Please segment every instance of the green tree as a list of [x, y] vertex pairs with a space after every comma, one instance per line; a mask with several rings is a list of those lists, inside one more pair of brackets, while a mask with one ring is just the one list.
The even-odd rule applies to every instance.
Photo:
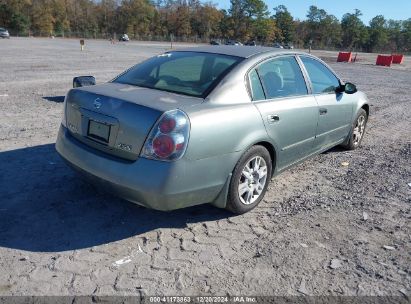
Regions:
[[232, 16], [225, 10], [221, 10], [221, 12], [223, 16], [221, 22], [220, 20], [219, 29], [222, 38], [227, 39], [231, 38], [235, 36], [234, 28], [234, 20]]
[[321, 46], [332, 47], [339, 47], [341, 44], [341, 38], [342, 34], [341, 25], [338, 19], [333, 15], [328, 15], [320, 22], [321, 34], [322, 32], [321, 39]]
[[195, 20], [195, 26], [192, 25], [192, 29], [195, 31], [198, 36], [207, 38], [219, 36], [221, 34], [220, 30], [219, 25], [224, 16], [222, 12], [217, 9], [214, 5], [208, 3], [200, 7], [199, 5], [195, 11], [192, 12], [192, 20]]
[[155, 9], [153, 5], [147, 0], [124, 0], [120, 9], [118, 18], [121, 20], [120, 27], [120, 32], [128, 33], [131, 37], [136, 38], [150, 34], [150, 27], [155, 14]]
[[370, 21], [369, 33], [369, 37], [367, 47], [368, 45], [368, 51], [382, 50], [387, 48], [388, 38], [388, 32], [386, 26], [386, 22], [385, 18], [381, 15], [379, 15], [375, 17]]
[[315, 6], [310, 6], [309, 10], [307, 14], [307, 20], [305, 25], [304, 23], [305, 31], [306, 29], [305, 43], [312, 42], [314, 46], [322, 48], [327, 47], [332, 47], [340, 45], [341, 41], [341, 25], [338, 19], [334, 15], [329, 15], [326, 11]]
[[53, 34], [54, 26], [55, 19], [53, 15], [52, 4], [51, 0], [35, 0], [33, 4], [31, 11], [32, 24], [32, 28], [37, 34], [49, 36], [49, 35]]
[[340, 47], [362, 49], [371, 51], [384, 50], [411, 52], [411, 19], [403, 21], [386, 19], [380, 15], [371, 20], [369, 26], [365, 26], [360, 18], [362, 13], [358, 10], [345, 14], [340, 22], [336, 17], [313, 5], [309, 7], [306, 20], [294, 20], [285, 6], [281, 5], [274, 8], [274, 13], [270, 18], [267, 6], [263, 0], [230, 0], [230, 10], [219, 10], [214, 3], [197, 0], [0, 0], [0, 26], [10, 28], [11, 34], [31, 31], [35, 34], [50, 35], [50, 34], [92, 37], [126, 33], [135, 38], [158, 35], [163, 37], [172, 34], [186, 38], [199, 37], [203, 39], [217, 38], [237, 39], [244, 41], [251, 39], [267, 43], [276, 40], [286, 43], [292, 42], [300, 46], [306, 46], [312, 39], [314, 47], [323, 48]]
[[323, 41], [324, 37], [323, 38], [324, 33], [323, 29], [321, 26], [322, 23], [327, 16], [327, 12], [325, 10], [321, 9], [320, 9], [316, 6], [312, 5], [311, 7], [310, 5], [307, 15], [307, 19], [308, 37], [307, 36], [306, 38], [306, 42], [312, 42], [315, 45], [321, 46], [321, 41]]
[[295, 30], [296, 30], [294, 21], [292, 16], [284, 5], [280, 5], [274, 8], [275, 13], [273, 17], [275, 21], [276, 27], [278, 28], [279, 38], [280, 41], [285, 43], [289, 43], [293, 42]]
[[400, 49], [402, 41], [401, 42], [401, 37], [402, 21], [399, 21], [391, 19], [387, 21], [387, 31], [390, 49], [393, 50], [397, 51]]
[[253, 28], [253, 36], [256, 40], [261, 42], [265, 44], [273, 42], [276, 38], [280, 36], [280, 33], [277, 27], [276, 28], [275, 20], [274, 20], [270, 18], [258, 18], [254, 21]]
[[117, 2], [116, 0], [101, 0], [101, 2], [97, 3], [96, 9], [95, 12], [97, 16], [97, 23], [100, 31], [104, 33], [107, 33], [112, 34], [116, 32], [117, 21], [116, 18], [116, 11], [118, 7]]
[[54, 31], [56, 35], [60, 35], [64, 36], [65, 32], [69, 31], [70, 29], [70, 24], [65, 7], [65, 1], [63, 0], [53, 0], [52, 9], [52, 13], [54, 17]]
[[182, 37], [186, 37], [190, 35], [191, 33], [190, 12], [190, 8], [189, 6], [184, 4], [185, 5], [179, 5], [175, 13], [174, 26], [174, 31], [173, 31], [176, 36]]
[[403, 20], [402, 27], [401, 35], [402, 37], [402, 42], [401, 49], [406, 52], [410, 52], [411, 50], [411, 18], [404, 21]]
[[23, 33], [27, 31], [30, 25], [29, 9], [32, 5], [30, 0], [0, 0], [0, 26], [6, 27], [13, 32], [18, 33]]
[[309, 37], [310, 35], [309, 33], [308, 22], [304, 20], [304, 21], [298, 19], [294, 21], [295, 30], [293, 42], [300, 47], [306, 47], [310, 39]]
[[246, 40], [250, 39], [253, 34], [253, 30], [252, 27], [255, 20], [260, 19], [267, 18], [269, 14], [267, 6], [262, 0], [231, 0], [231, 6], [229, 10], [232, 20], [234, 28], [234, 38], [242, 40]]
[[348, 13], [344, 15], [341, 21], [342, 33], [342, 43], [344, 47], [351, 49], [355, 48], [362, 49], [368, 39], [368, 32], [364, 24], [361, 20], [360, 17], [362, 14], [360, 10], [356, 9], [354, 13]]

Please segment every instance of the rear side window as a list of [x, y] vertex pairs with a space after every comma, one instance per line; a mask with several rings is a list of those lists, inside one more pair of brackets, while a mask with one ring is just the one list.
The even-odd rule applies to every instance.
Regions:
[[[282, 57], [270, 60], [263, 63], [258, 66], [257, 69], [265, 94], [265, 98], [269, 99], [293, 96], [307, 95], [308, 93], [304, 77], [300, 68], [295, 58], [291, 56], [287, 57]], [[250, 76], [250, 81], [252, 82], [251, 75]]]
[[252, 94], [252, 98], [254, 101], [257, 100], [261, 100], [265, 99], [265, 95], [258, 75], [256, 70], [255, 69], [251, 71], [249, 75], [250, 85]]
[[334, 92], [340, 85], [338, 78], [323, 64], [317, 60], [307, 57], [302, 56], [301, 59], [306, 69], [312, 84], [313, 93], [317, 94]]

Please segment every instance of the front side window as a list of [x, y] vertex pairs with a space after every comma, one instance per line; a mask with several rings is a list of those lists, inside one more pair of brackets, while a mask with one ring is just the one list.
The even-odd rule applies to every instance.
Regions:
[[237, 57], [218, 54], [193, 52], [170, 52], [149, 59], [139, 64], [117, 77], [113, 82], [138, 86], [167, 91], [198, 97], [203, 97], [218, 83], [220, 79], [230, 71], [230, 70], [243, 59]]
[[314, 94], [318, 94], [325, 93], [335, 92], [340, 85], [340, 83], [337, 77], [323, 64], [317, 60], [308, 57], [300, 56], [301, 59], [306, 69], [312, 84], [312, 89]]
[[304, 78], [300, 68], [296, 60], [292, 55], [288, 57], [281, 57], [264, 62], [257, 67], [258, 72], [265, 94], [266, 99], [303, 95], [307, 95], [308, 93]]

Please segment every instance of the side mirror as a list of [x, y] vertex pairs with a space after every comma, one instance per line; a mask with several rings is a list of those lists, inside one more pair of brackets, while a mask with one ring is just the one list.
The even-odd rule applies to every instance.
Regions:
[[73, 80], [73, 88], [88, 86], [96, 85], [96, 81], [95, 77], [91, 76], [80, 76], [78, 77], [74, 77]]
[[355, 85], [351, 83], [348, 82], [344, 84], [340, 84], [340, 86], [336, 88], [336, 93], [340, 93], [353, 94], [357, 92], [357, 89]]
[[355, 85], [351, 83], [347, 82], [346, 84], [345, 82], [344, 88], [344, 92], [348, 94], [353, 94], [357, 92], [357, 89]]

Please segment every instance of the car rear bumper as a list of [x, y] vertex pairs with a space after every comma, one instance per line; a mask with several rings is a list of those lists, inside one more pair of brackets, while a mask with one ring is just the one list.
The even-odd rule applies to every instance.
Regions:
[[57, 151], [69, 165], [81, 173], [94, 184], [125, 199], [147, 207], [159, 210], [172, 210], [205, 203], [213, 203], [218, 197], [219, 201], [218, 206], [224, 207], [225, 201], [221, 204], [221, 193], [240, 154], [234, 153], [212, 158], [192, 161], [184, 159], [174, 162], [165, 162], [141, 158], [134, 161], [127, 161], [112, 157], [104, 153], [91, 148], [80, 142], [70, 135], [65, 127], [61, 125], [56, 144]]

